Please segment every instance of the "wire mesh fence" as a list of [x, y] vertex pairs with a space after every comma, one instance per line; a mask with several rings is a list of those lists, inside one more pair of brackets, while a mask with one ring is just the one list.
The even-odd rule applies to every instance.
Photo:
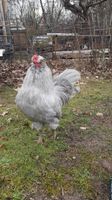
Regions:
[[44, 22], [42, 20], [38, 27], [34, 27], [34, 25], [24, 26], [23, 25], [20, 20], [21, 19], [15, 19], [11, 20], [6, 23], [7, 35], [4, 36], [2, 29], [3, 29], [1, 22], [0, 37], [0, 47], [5, 49], [6, 43], [5, 39], [7, 36], [7, 43], [13, 46], [13, 50], [14, 54], [20, 53], [20, 58], [24, 56], [23, 52], [32, 55], [36, 51], [41, 54], [49, 58], [57, 59], [70, 59], [89, 60], [93, 63], [97, 63], [96, 61], [100, 62], [105, 60], [107, 63], [107, 60], [111, 62], [112, 58], [112, 26], [102, 27], [96, 26], [95, 24], [78, 22], [74, 25], [72, 24], [60, 23], [54, 26], [52, 30], [46, 29]]

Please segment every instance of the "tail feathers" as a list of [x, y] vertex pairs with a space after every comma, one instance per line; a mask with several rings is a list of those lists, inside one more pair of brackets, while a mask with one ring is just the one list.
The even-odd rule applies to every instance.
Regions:
[[58, 94], [61, 99], [62, 103], [63, 104], [67, 103], [69, 99], [73, 96], [78, 92], [79, 92], [80, 89], [73, 85], [80, 80], [80, 74], [77, 70], [71, 69], [67, 69], [59, 75], [55, 76], [54, 78], [55, 88]]
[[65, 79], [65, 80], [69, 81], [72, 85], [80, 80], [80, 74], [77, 70], [73, 69], [65, 69], [67, 70], [63, 70], [65, 71], [61, 73], [62, 74], [57, 75], [54, 77], [54, 81], [56, 81], [57, 83], [57, 81]]
[[63, 104], [67, 103], [69, 99], [72, 94], [73, 90], [71, 85], [66, 79], [63, 79], [59, 80], [57, 81], [59, 82], [55, 83], [55, 88], [57, 93], [61, 100], [62, 104]]

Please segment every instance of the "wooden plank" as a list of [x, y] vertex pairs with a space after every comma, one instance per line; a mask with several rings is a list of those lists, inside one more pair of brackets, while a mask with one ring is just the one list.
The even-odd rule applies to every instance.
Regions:
[[111, 35], [107, 34], [109, 35], [99, 35], [101, 34], [97, 35], [99, 34], [95, 35], [82, 35], [71, 33], [47, 33], [48, 36], [71, 36], [84, 37], [111, 37]]
[[73, 33], [47, 33], [47, 36], [75, 36], [75, 34]]

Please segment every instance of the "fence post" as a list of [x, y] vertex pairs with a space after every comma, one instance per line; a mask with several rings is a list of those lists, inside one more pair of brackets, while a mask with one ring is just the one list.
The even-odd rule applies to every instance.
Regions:
[[4, 43], [7, 44], [7, 35], [6, 26], [5, 17], [6, 19], [5, 14], [4, 8], [3, 4], [4, 6], [4, 2], [5, 1], [1, 0], [0, 6], [1, 16], [2, 14], [2, 18], [3, 22], [2, 20], [3, 25], [2, 23], [3, 27], [3, 33], [4, 39]]

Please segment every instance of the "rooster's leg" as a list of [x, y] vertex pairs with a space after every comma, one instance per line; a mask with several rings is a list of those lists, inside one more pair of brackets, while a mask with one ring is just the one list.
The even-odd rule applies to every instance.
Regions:
[[53, 121], [48, 125], [54, 130], [56, 130], [59, 125], [59, 119], [58, 118], [54, 118]]
[[42, 124], [39, 122], [33, 122], [32, 125], [32, 129], [36, 129], [37, 131], [41, 129], [42, 128]]
[[38, 134], [38, 139], [36, 140], [37, 144], [43, 144], [43, 135], [41, 130], [42, 128], [42, 124], [39, 122], [33, 122], [32, 125], [32, 129], [33, 129], [37, 130], [39, 135]]
[[54, 141], [57, 137], [57, 133], [56, 129], [58, 128], [59, 124], [59, 119], [55, 118], [53, 121], [53, 123], [52, 121], [49, 125], [53, 130], [53, 135]]
[[57, 131], [55, 130], [53, 130], [54, 135], [53, 133], [53, 139], [56, 140], [57, 138]]

